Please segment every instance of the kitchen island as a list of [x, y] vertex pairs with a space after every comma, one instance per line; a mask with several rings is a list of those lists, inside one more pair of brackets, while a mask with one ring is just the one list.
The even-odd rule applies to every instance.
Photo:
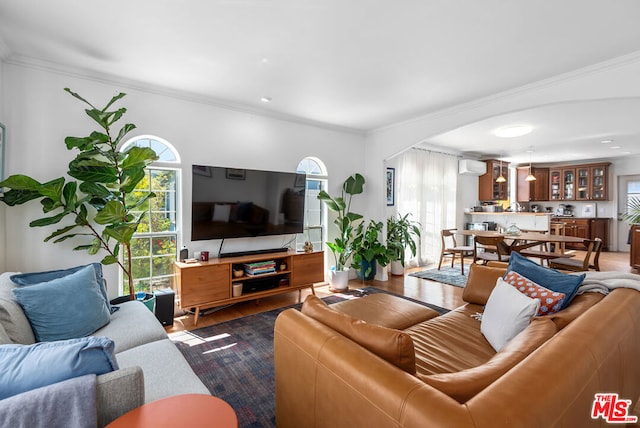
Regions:
[[464, 216], [465, 218], [465, 224], [472, 223], [479, 223], [490, 222], [495, 223], [497, 229], [501, 228], [504, 229], [515, 223], [516, 226], [522, 230], [541, 232], [548, 232], [550, 228], [550, 219], [554, 215], [550, 213], [520, 212], [466, 212]]

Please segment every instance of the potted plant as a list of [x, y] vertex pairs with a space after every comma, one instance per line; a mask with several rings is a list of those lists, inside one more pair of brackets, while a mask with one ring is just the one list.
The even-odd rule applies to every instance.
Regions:
[[364, 177], [357, 173], [345, 179], [342, 188], [341, 195], [336, 197], [331, 197], [325, 190], [319, 193], [318, 197], [327, 207], [330, 210], [338, 214], [334, 222], [338, 230], [338, 235], [333, 242], [327, 242], [327, 245], [333, 254], [335, 260], [335, 264], [329, 272], [330, 278], [330, 289], [338, 291], [342, 291], [348, 289], [348, 268], [347, 264], [353, 251], [353, 237], [354, 229], [361, 221], [362, 215], [350, 211], [351, 204], [353, 196], [362, 193], [365, 181]]
[[389, 257], [391, 261], [391, 274], [396, 275], [404, 275], [405, 254], [408, 247], [413, 257], [416, 255], [417, 243], [421, 235], [419, 223], [409, 219], [410, 214], [408, 214], [389, 217], [387, 220], [387, 231], [386, 244], [389, 251]]
[[631, 224], [635, 224], [640, 223], [640, 198], [632, 198], [628, 200], [627, 207], [627, 213], [623, 214], [623, 218]]
[[86, 250], [91, 256], [101, 251], [106, 253], [100, 262], [105, 265], [116, 264], [121, 268], [128, 283], [129, 300], [135, 298], [132, 273], [131, 240], [145, 214], [143, 205], [156, 194], [135, 192], [136, 186], [145, 176], [145, 168], [158, 157], [151, 148], [132, 147], [125, 152], [119, 152], [118, 146], [126, 135], [136, 127], [132, 124], [126, 124], [116, 132], [111, 127], [126, 113], [126, 108], [109, 110], [114, 103], [127, 94], [121, 93], [115, 96], [100, 110], [79, 95], [66, 88], [68, 93], [89, 106], [84, 112], [98, 125], [99, 129], [84, 137], [65, 137], [65, 143], [68, 150], [78, 150], [76, 157], [69, 163], [67, 174], [76, 180], [68, 180], [62, 177], [43, 183], [25, 175], [12, 175], [0, 183], [0, 188], [6, 189], [0, 200], [10, 206], [19, 205], [35, 199], [40, 199], [45, 216], [29, 223], [31, 227], [45, 227], [64, 222], [64, 226], [51, 233], [44, 241], [58, 243], [71, 239], [78, 239], [82, 242], [73, 250]]
[[384, 223], [371, 220], [364, 228], [364, 223], [360, 223], [357, 228], [353, 241], [353, 248], [352, 267], [357, 269], [359, 279], [369, 280], [373, 279], [376, 274], [377, 264], [383, 267], [389, 263], [389, 254], [387, 248], [380, 242], [379, 237], [382, 232]]

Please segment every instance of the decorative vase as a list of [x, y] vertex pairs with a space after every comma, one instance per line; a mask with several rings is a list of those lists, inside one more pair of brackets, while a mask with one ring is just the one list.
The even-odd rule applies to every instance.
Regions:
[[329, 273], [330, 290], [340, 292], [348, 290], [349, 272], [348, 270], [337, 271], [335, 270], [330, 270]]
[[390, 264], [390, 271], [392, 275], [396, 275], [399, 276], [404, 275], [405, 271], [404, 272], [404, 267], [401, 261], [397, 260], [398, 261], [392, 261]]

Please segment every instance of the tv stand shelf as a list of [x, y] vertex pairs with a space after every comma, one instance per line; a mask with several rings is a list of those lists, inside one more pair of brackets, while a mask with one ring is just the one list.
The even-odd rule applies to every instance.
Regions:
[[[313, 285], [324, 281], [324, 255], [322, 251], [307, 253], [298, 253], [293, 251], [211, 259], [205, 262], [189, 263], [175, 262], [174, 266], [176, 274], [178, 299], [180, 308], [184, 310], [195, 308], [194, 325], [197, 325], [200, 311], [205, 309], [279, 294], [309, 288], [315, 294]], [[274, 261], [276, 271], [262, 274], [250, 275], [244, 273], [239, 277], [234, 277], [234, 270], [243, 269], [245, 263], [263, 262]], [[233, 297], [233, 284], [243, 284], [243, 294]]]

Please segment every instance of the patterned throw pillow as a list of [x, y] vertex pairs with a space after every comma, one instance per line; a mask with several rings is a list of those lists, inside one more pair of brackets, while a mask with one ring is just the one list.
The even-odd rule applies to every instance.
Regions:
[[516, 272], [508, 271], [505, 277], [505, 281], [527, 296], [536, 299], [540, 300], [540, 307], [537, 314], [539, 316], [552, 314], [558, 312], [562, 307], [566, 295], [563, 293], [553, 291], [539, 285]]

